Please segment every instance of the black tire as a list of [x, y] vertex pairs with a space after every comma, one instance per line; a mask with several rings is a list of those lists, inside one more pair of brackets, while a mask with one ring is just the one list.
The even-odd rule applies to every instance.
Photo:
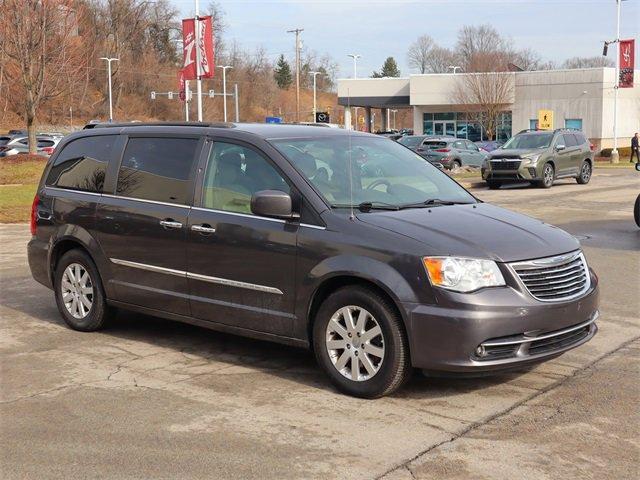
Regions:
[[546, 163], [543, 168], [542, 175], [543, 179], [537, 182], [537, 186], [544, 188], [550, 188], [553, 184], [555, 176], [555, 169], [551, 163]]
[[592, 168], [590, 162], [584, 160], [580, 168], [580, 172], [576, 178], [577, 184], [588, 184], [590, 180], [592, 173]]
[[634, 210], [634, 216], [635, 222], [639, 228], [640, 226], [640, 196], [639, 194], [635, 201]]
[[457, 159], [456, 159], [451, 162], [451, 170], [454, 171], [460, 168], [461, 168], [461, 161]]
[[[78, 249], [74, 249], [67, 252], [61, 257], [56, 266], [54, 274], [54, 289], [57, 307], [64, 320], [68, 326], [75, 330], [87, 332], [99, 330], [113, 317], [114, 310], [107, 305], [105, 296], [100, 276], [98, 271], [94, 263], [87, 253]], [[73, 264], [80, 265], [88, 275], [90, 284], [92, 288], [92, 292], [90, 296], [91, 304], [85, 317], [79, 318], [74, 317], [65, 304], [63, 297], [63, 278], [66, 268]]]
[[[337, 389], [344, 393], [357, 397], [370, 399], [382, 397], [395, 391], [407, 381], [413, 371], [410, 362], [408, 341], [401, 318], [389, 300], [373, 290], [359, 286], [346, 286], [332, 293], [321, 305], [314, 319], [313, 332], [313, 342], [316, 359]], [[328, 325], [334, 315], [341, 309], [349, 306], [359, 307], [370, 313], [379, 326], [382, 333], [384, 352], [376, 373], [369, 378], [359, 381], [348, 378], [335, 367], [328, 350], [326, 342]], [[354, 348], [348, 352], [351, 356], [358, 355], [356, 343]], [[366, 344], [360, 350], [364, 356]], [[342, 349], [342, 354], [346, 353], [347, 349]], [[351, 366], [351, 360], [347, 360]]]
[[489, 188], [493, 190], [498, 189], [501, 187], [502, 183], [498, 181], [492, 180], [486, 180], [486, 182]]

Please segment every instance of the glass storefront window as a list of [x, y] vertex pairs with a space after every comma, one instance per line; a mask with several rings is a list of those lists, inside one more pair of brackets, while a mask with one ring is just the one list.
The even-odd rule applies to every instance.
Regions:
[[[423, 113], [423, 131], [425, 135], [444, 135], [467, 139], [473, 142], [489, 140], [480, 122], [472, 121], [472, 115], [462, 112], [443, 112], [439, 113]], [[500, 114], [497, 121], [496, 134], [496, 140], [504, 142], [512, 136], [512, 112], [508, 111]]]
[[575, 129], [582, 130], [582, 119], [565, 119], [565, 128], [570, 128]]

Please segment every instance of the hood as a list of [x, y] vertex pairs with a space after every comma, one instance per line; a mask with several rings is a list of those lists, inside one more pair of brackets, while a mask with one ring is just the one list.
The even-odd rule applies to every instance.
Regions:
[[394, 211], [374, 211], [367, 213], [361, 213], [357, 216], [360, 221], [409, 237], [421, 242], [425, 245], [424, 255], [452, 255], [491, 259], [500, 262], [510, 262], [552, 256], [580, 249], [580, 244], [573, 236], [558, 228], [527, 216], [488, 204], [479, 203], [474, 205], [464, 205], [442, 206]]
[[489, 153], [489, 159], [510, 158], [521, 158], [526, 155], [541, 153], [545, 151], [545, 149], [497, 149]]

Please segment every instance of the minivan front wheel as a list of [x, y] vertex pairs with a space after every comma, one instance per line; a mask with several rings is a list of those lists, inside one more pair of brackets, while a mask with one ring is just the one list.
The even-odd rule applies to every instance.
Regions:
[[358, 286], [349, 286], [340, 289], [329, 296], [321, 305], [315, 318], [313, 333], [314, 350], [318, 362], [328, 375], [334, 385], [341, 391], [350, 395], [365, 398], [377, 398], [393, 392], [407, 380], [411, 372], [408, 344], [402, 322], [389, 300], [372, 290]]
[[80, 250], [74, 249], [65, 253], [57, 263], [54, 275], [55, 296], [58, 309], [68, 326], [78, 331], [94, 331], [102, 328], [113, 313], [106, 303], [100, 277], [93, 261], [86, 253]]

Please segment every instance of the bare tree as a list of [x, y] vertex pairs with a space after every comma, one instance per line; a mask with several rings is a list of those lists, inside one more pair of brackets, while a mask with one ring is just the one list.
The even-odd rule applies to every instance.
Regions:
[[595, 56], [593, 57], [575, 57], [565, 60], [562, 65], [562, 68], [567, 69], [595, 68], [602, 67], [612, 67], [615, 65], [614, 61], [609, 58], [600, 56]]
[[543, 65], [539, 54], [530, 48], [526, 48], [518, 51], [516, 51], [510, 54], [510, 63], [516, 66], [520, 69], [527, 71], [537, 70], [541, 69], [542, 64]]
[[21, 95], [23, 113], [28, 131], [30, 153], [36, 153], [35, 123], [39, 109], [44, 102], [61, 94], [64, 90], [69, 77], [81, 74], [83, 66], [78, 50], [76, 15], [69, 2], [62, 1], [52, 2], [37, 0], [4, 0], [0, 20], [0, 30], [2, 34], [0, 41], [0, 48], [6, 57], [15, 67], [7, 70], [8, 80], [17, 86]]
[[427, 35], [422, 35], [415, 40], [410, 46], [407, 53], [407, 58], [409, 66], [418, 70], [422, 74], [427, 73], [430, 69], [429, 61], [431, 52], [437, 45], [431, 36]]
[[500, 114], [508, 109], [509, 104], [513, 103], [514, 91], [514, 74], [507, 72], [496, 72], [494, 73], [476, 73], [460, 75], [459, 80], [455, 86], [453, 94], [454, 99], [468, 114], [472, 120], [477, 122], [481, 125], [489, 139], [495, 139]]
[[434, 73], [446, 73], [450, 71], [449, 66], [461, 66], [459, 56], [451, 50], [443, 47], [436, 46], [431, 49], [428, 61], [428, 71]]

